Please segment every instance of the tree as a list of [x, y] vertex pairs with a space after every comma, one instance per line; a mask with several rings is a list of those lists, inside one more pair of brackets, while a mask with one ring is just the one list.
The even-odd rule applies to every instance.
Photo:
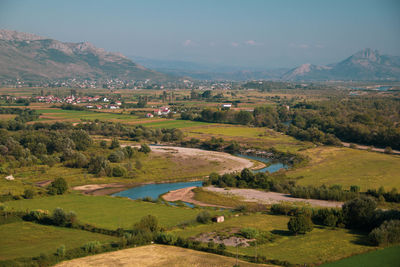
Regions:
[[151, 151], [150, 147], [146, 144], [142, 144], [139, 150], [139, 152], [142, 152], [146, 154], [151, 152]]
[[61, 195], [65, 193], [68, 189], [68, 185], [64, 178], [56, 178], [50, 185], [48, 189], [48, 193], [52, 195]]
[[111, 143], [110, 148], [111, 149], [119, 148], [120, 146], [119, 142], [117, 138], [113, 138]]
[[62, 208], [57, 208], [53, 211], [52, 218], [53, 224], [57, 226], [64, 226], [67, 222], [67, 215]]
[[82, 130], [75, 130], [77, 131], [73, 131], [70, 136], [71, 139], [75, 144], [77, 150], [85, 150], [92, 144], [92, 140], [88, 133], [86, 131]]
[[302, 215], [298, 215], [298, 216], [290, 218], [289, 222], [288, 223], [288, 230], [295, 235], [300, 234], [304, 234], [307, 232], [308, 232], [312, 231], [313, 227], [313, 225], [310, 217]]
[[139, 222], [135, 224], [133, 228], [134, 232], [141, 231], [148, 231], [154, 233], [158, 232], [159, 230], [158, 221], [156, 217], [152, 215], [148, 215], [143, 217], [142, 218]]
[[113, 167], [112, 172], [112, 176], [117, 177], [123, 177], [126, 173], [126, 169], [123, 167], [118, 165], [118, 166]]
[[361, 229], [367, 229], [369, 230], [372, 219], [377, 205], [376, 201], [371, 198], [367, 197], [361, 197], [349, 201], [343, 204], [342, 208], [345, 222], [346, 226], [350, 228]]
[[106, 148], [107, 146], [107, 142], [105, 140], [101, 140], [103, 141], [100, 141], [100, 147], [102, 148]]
[[31, 189], [27, 189], [24, 191], [24, 195], [23, 195], [25, 199], [32, 199], [34, 196], [35, 192]]

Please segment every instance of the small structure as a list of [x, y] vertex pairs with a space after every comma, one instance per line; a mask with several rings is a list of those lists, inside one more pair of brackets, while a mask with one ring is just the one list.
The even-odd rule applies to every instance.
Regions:
[[212, 221], [218, 223], [220, 223], [224, 222], [224, 216], [216, 216], [212, 218]]
[[146, 116], [146, 118], [152, 118], [155, 116], [151, 113], [147, 113]]
[[230, 109], [232, 106], [232, 104], [223, 104], [222, 107], [222, 109]]
[[10, 176], [6, 176], [5, 179], [10, 181], [16, 179], [12, 176], [14, 175], [8, 175]]

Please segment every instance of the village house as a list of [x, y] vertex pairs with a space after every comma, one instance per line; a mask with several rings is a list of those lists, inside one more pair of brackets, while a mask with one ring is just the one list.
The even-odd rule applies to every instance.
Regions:
[[146, 116], [146, 118], [152, 118], [155, 116], [151, 113], [147, 113]]

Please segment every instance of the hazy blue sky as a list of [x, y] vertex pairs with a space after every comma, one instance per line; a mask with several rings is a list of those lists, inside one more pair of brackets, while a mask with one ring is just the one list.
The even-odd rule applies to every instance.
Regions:
[[129, 55], [161, 59], [171, 59], [230, 65], [271, 67], [292, 67], [303, 63], [326, 64], [340, 60], [361, 49], [368, 47], [378, 49], [385, 54], [400, 55], [400, 0], [292, 0], [263, 0], [211, 0], [181, 0], [169, 1], [165, 0], [127, 1], [56, 1], [0, 0], [0, 28], [34, 33], [63, 41], [75, 42], [88, 41], [99, 47]]

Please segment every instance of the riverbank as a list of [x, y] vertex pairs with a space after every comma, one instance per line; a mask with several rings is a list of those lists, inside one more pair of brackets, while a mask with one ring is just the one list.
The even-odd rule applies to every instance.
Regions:
[[193, 186], [192, 187], [188, 187], [180, 189], [170, 191], [162, 196], [163, 199], [167, 201], [181, 201], [190, 203], [195, 205], [202, 206], [212, 207], [227, 208], [232, 208], [230, 207], [229, 207], [217, 205], [205, 203], [194, 199], [195, 193], [192, 191], [197, 187]]

